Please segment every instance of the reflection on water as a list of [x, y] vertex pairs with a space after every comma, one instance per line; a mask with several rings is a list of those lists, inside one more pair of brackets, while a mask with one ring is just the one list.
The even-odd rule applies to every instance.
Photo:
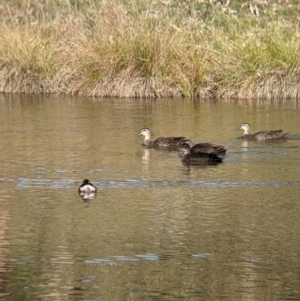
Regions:
[[[300, 250], [298, 239], [300, 232], [299, 209], [299, 162], [300, 140], [298, 106], [297, 102], [204, 102], [192, 100], [128, 100], [112, 99], [101, 101], [96, 99], [57, 97], [4, 96], [0, 95], [0, 149], [1, 153], [0, 196], [0, 300], [230, 300], [300, 300], [298, 266]], [[215, 166], [183, 166], [177, 152], [142, 148], [136, 134], [144, 125], [152, 129], [155, 136], [185, 136], [195, 142], [212, 142], [228, 148], [222, 164]], [[243, 141], [236, 139], [241, 134], [236, 130], [242, 122], [248, 122], [257, 129], [270, 129], [283, 128], [290, 133], [285, 141], [267, 142]], [[98, 189], [97, 195], [78, 195], [77, 189], [84, 178], [88, 178]]]
[[94, 192], [80, 192], [79, 194], [83, 200], [84, 201], [89, 201], [93, 200], [96, 196], [96, 193]]

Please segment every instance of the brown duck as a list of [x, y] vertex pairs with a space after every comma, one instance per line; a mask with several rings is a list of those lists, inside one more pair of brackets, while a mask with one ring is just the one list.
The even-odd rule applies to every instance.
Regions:
[[139, 134], [137, 135], [139, 136], [143, 135], [145, 137], [144, 139], [143, 146], [147, 147], [148, 148], [165, 148], [178, 149], [178, 148], [183, 142], [187, 138], [183, 137], [159, 137], [152, 141], [151, 138], [151, 132], [149, 128], [142, 128]]
[[178, 151], [182, 153], [181, 159], [182, 163], [189, 165], [200, 164], [210, 164], [214, 163], [214, 164], [218, 163], [222, 163], [222, 159], [218, 157], [218, 156], [214, 154], [204, 153], [199, 152], [197, 153], [191, 153], [191, 149], [189, 145], [184, 143], [185, 144], [182, 144]]
[[279, 139], [284, 138], [284, 137], [287, 133], [280, 129], [281, 130], [265, 130], [259, 131], [253, 134], [250, 134], [250, 125], [247, 123], [243, 123], [239, 128], [239, 130], [243, 130], [244, 132], [242, 138], [246, 140], [261, 140], [259, 141], [274, 139]]

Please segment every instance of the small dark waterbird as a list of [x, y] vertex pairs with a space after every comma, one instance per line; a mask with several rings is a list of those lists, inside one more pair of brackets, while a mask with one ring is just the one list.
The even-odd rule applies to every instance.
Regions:
[[181, 160], [183, 164], [189, 165], [200, 164], [198, 165], [205, 164], [211, 164], [222, 163], [222, 159], [218, 157], [218, 156], [214, 154], [204, 153], [199, 152], [197, 153], [191, 153], [191, 149], [189, 145], [184, 143], [185, 144], [182, 144], [178, 151], [182, 153]]
[[159, 137], [152, 141], [151, 138], [151, 132], [149, 128], [142, 128], [139, 134], [137, 135], [139, 136], [143, 135], [145, 137], [142, 145], [148, 148], [157, 148], [178, 149], [178, 147], [182, 144], [185, 139], [186, 141], [186, 137]]
[[244, 132], [242, 138], [245, 140], [259, 140], [259, 141], [275, 139], [280, 139], [284, 138], [287, 133], [280, 129], [281, 130], [262, 130], [257, 132], [253, 134], [250, 133], [250, 125], [247, 123], [243, 123], [239, 128], [239, 130], [243, 130]]
[[90, 182], [88, 179], [84, 179], [78, 189], [78, 193], [95, 193], [97, 192], [97, 188], [91, 183]]

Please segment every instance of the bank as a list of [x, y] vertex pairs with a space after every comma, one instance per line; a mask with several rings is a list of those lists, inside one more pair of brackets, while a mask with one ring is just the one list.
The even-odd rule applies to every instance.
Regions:
[[269, 99], [298, 99], [300, 70], [299, 49], [299, 3], [295, 1], [283, 3], [275, 1], [226, 2], [222, 1], [137, 1], [76, 1], [10, 1], [6, 0], [0, 9], [0, 93], [9, 93], [52, 94], [81, 95], [95, 97], [139, 97], [150, 98], [173, 97], [190, 97], [236, 99], [264, 98]]

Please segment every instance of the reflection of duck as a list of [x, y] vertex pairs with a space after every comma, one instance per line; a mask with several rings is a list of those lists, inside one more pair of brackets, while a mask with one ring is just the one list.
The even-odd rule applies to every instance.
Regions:
[[88, 179], [84, 179], [81, 185], [79, 186], [78, 191], [80, 193], [95, 193], [97, 192], [97, 188], [91, 183], [90, 182]]
[[189, 145], [188, 144], [184, 144], [179, 148], [179, 152], [182, 152], [183, 154], [181, 158], [181, 161], [186, 164], [196, 164], [215, 163], [221, 163], [222, 161], [222, 159], [218, 157], [218, 156], [214, 154], [202, 153], [201, 152], [195, 153], [191, 153], [191, 149]]
[[249, 151], [250, 142], [248, 140], [245, 140], [241, 141], [242, 152], [243, 151]]
[[193, 144], [193, 142], [189, 140], [185, 140], [184, 143], [188, 144], [190, 148], [190, 153], [193, 154], [201, 153], [214, 154], [225, 154], [226, 150], [224, 146], [214, 144], [210, 143], [199, 143]]
[[143, 135], [145, 136], [143, 144], [145, 147], [152, 148], [178, 148], [181, 144], [186, 138], [184, 137], [159, 137], [152, 141], [151, 140], [151, 134], [150, 129], [146, 128], [142, 128], [138, 136]]
[[82, 199], [87, 202], [88, 201], [89, 201], [95, 198], [96, 194], [96, 192], [81, 192], [79, 193]]
[[144, 151], [145, 151], [143, 157], [142, 155], [142, 159], [143, 163], [148, 164], [150, 159], [150, 150], [145, 148]]
[[281, 130], [265, 130], [259, 131], [253, 134], [250, 134], [250, 125], [247, 123], [243, 123], [239, 128], [239, 130], [244, 130], [243, 136], [242, 137], [243, 139], [252, 140], [264, 140], [277, 139], [284, 138], [284, 136], [288, 133]]

